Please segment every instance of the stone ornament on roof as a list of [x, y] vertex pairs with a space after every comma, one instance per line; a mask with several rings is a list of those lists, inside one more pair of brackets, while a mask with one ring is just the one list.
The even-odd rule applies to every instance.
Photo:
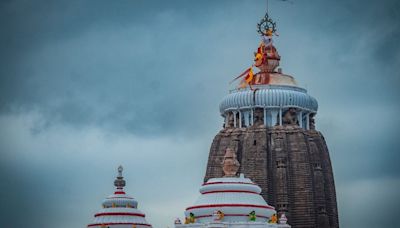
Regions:
[[223, 164], [224, 177], [235, 177], [239, 169], [240, 165], [239, 161], [237, 159], [236, 154], [231, 148], [227, 148], [223, 159], [222, 166]]
[[287, 224], [288, 219], [287, 218], [285, 214], [286, 213], [282, 213], [279, 219], [279, 224]]

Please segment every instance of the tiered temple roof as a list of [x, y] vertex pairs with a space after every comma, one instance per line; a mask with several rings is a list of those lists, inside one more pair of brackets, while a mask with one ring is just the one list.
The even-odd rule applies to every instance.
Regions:
[[121, 165], [118, 169], [118, 175], [115, 180], [114, 184], [116, 188], [115, 192], [104, 200], [102, 204], [103, 208], [99, 212], [95, 214], [95, 218], [93, 222], [86, 227], [110, 228], [151, 228], [152, 226], [147, 222], [145, 218], [145, 214], [140, 211], [137, 207], [138, 203], [134, 198], [126, 194], [124, 190], [125, 184], [122, 174], [123, 169]]
[[286, 224], [287, 219], [283, 216], [282, 224], [278, 224], [276, 214], [274, 207], [268, 205], [261, 195], [261, 188], [242, 174], [238, 176], [236, 174], [240, 165], [234, 152], [228, 148], [224, 157], [223, 168], [225, 176], [220, 178], [213, 178], [204, 183], [200, 190], [201, 195], [194, 204], [186, 209], [185, 214], [185, 224], [181, 224], [179, 220], [176, 221], [176, 228], [201, 227], [261, 227], [265, 228], [270, 227], [278, 227], [285, 228], [290, 226]]

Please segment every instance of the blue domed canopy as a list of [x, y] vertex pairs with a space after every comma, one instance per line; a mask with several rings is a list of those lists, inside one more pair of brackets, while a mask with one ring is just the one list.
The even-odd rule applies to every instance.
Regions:
[[298, 108], [313, 113], [317, 112], [318, 106], [316, 99], [307, 94], [306, 90], [302, 88], [293, 86], [273, 85], [262, 85], [264, 86], [255, 87], [255, 91], [248, 88], [244, 89], [238, 89], [234, 90], [223, 99], [220, 105], [220, 111], [223, 116], [227, 112], [237, 110], [257, 108]]

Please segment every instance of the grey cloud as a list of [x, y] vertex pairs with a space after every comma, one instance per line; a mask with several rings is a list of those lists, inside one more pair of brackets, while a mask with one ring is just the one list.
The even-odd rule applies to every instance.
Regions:
[[[159, 183], [172, 194], [168, 181], [185, 180], [182, 188], [175, 196], [176, 213], [180, 213], [195, 193], [195, 187], [201, 180], [209, 147], [222, 122], [218, 112], [218, 104], [229, 88], [228, 81], [251, 64], [253, 52], [259, 41], [254, 26], [265, 12], [265, 1], [117, 1], [112, 3], [104, 1], [78, 1], [58, 2], [21, 0], [0, 2], [0, 50], [0, 117], [4, 118], [0, 132], [0, 150], [5, 159], [0, 165], [4, 186], [11, 186], [11, 190], [1, 187], [2, 205], [12, 205], [1, 210], [7, 213], [6, 223], [20, 226], [43, 227], [48, 220], [42, 213], [49, 213], [52, 217], [51, 224], [61, 220], [66, 227], [76, 227], [88, 223], [93, 209], [108, 192], [109, 180], [113, 178], [108, 168], [126, 162], [139, 172], [162, 165], [168, 171], [162, 178], [152, 171], [147, 176], [134, 173], [134, 189], [144, 200], [143, 204], [161, 208], [159, 200], [145, 194], [147, 181], [152, 186], [157, 184], [152, 178], [163, 179]], [[359, 202], [367, 198], [377, 205], [377, 211], [362, 210], [354, 213], [355, 218], [385, 217], [394, 224], [396, 206], [391, 204], [391, 211], [387, 213], [384, 202], [398, 201], [399, 195], [389, 191], [393, 201], [384, 196], [375, 199], [374, 195], [398, 184], [399, 175], [397, 145], [398, 138], [399, 88], [400, 54], [397, 40], [400, 32], [399, 1], [292, 1], [292, 4], [270, 0], [270, 14], [278, 23], [280, 35], [275, 41], [282, 58], [281, 62], [284, 72], [291, 74], [319, 101], [320, 108], [317, 118], [317, 128], [323, 132], [328, 143], [334, 168], [339, 201], [346, 202], [352, 197], [358, 197], [354, 190], [376, 183], [380, 187], [355, 199]], [[343, 202], [339, 208], [343, 227], [355, 227], [356, 222]], [[15, 204], [23, 206], [32, 221], [17, 220], [18, 208]], [[98, 187], [98, 192], [81, 186], [87, 181]], [[161, 220], [154, 217], [156, 224], [164, 225], [169, 222], [164, 214]], [[58, 212], [53, 210], [60, 201], [69, 203]], [[84, 214], [72, 213], [81, 202]], [[162, 216], [159, 210], [147, 207], [148, 212]], [[358, 227], [373, 227], [366, 222]], [[17, 172], [11, 171], [16, 165], [21, 169]], [[348, 183], [362, 184], [347, 188]], [[44, 202], [41, 212], [35, 209]], [[140, 141], [149, 142], [146, 147]], [[93, 170], [87, 169], [88, 162]], [[157, 154], [154, 150], [166, 152]], [[165, 138], [173, 142], [166, 143]]]

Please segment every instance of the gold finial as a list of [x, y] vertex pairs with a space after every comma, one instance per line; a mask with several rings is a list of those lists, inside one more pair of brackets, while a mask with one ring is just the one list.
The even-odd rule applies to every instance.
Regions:
[[223, 165], [223, 169], [225, 176], [223, 177], [235, 177], [237, 172], [238, 172], [240, 165], [240, 164], [236, 157], [236, 153], [230, 148], [227, 148], [224, 157], [222, 164]]

